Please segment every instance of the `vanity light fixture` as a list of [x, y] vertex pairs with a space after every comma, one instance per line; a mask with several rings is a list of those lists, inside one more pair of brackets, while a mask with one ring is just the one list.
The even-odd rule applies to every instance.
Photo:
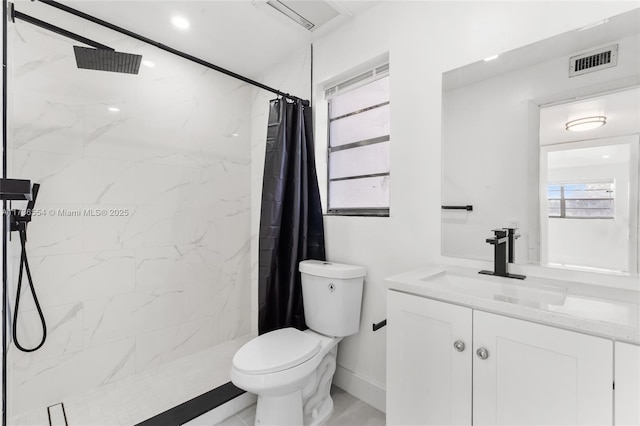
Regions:
[[498, 58], [499, 56], [500, 55], [497, 54], [484, 58], [485, 63], [486, 62], [491, 61]]
[[592, 116], [569, 121], [565, 125], [566, 130], [571, 131], [585, 131], [594, 129], [602, 126], [606, 124], [606, 116]]
[[189, 28], [190, 27], [190, 23], [185, 18], [178, 16], [174, 16], [171, 21], [172, 21], [173, 25], [177, 27], [178, 29], [185, 30]]

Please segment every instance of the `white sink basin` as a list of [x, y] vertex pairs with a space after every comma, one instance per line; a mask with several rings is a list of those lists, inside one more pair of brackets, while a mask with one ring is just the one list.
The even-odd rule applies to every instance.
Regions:
[[525, 280], [519, 280], [495, 276], [479, 274], [480, 267], [473, 268], [455, 265], [426, 265], [421, 268], [399, 274], [385, 279], [385, 285], [389, 290], [401, 292], [513, 317], [547, 324], [605, 337], [640, 344], [640, 291], [604, 286], [591, 283], [558, 279], [547, 276], [537, 276], [530, 273]]
[[420, 280], [441, 290], [459, 293], [510, 303], [527, 306], [537, 307], [551, 305], [559, 306], [564, 304], [567, 292], [566, 288], [542, 285], [538, 284], [532, 285], [526, 282], [502, 277], [480, 276], [470, 276], [458, 274], [447, 270], [421, 278]]

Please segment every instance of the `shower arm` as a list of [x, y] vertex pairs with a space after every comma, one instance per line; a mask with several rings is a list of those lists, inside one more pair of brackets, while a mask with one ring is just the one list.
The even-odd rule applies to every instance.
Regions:
[[163, 44], [151, 39], [93, 16], [81, 11], [60, 3], [54, 0], [39, 0], [39, 2], [70, 14], [76, 16], [135, 39], [190, 61], [211, 69], [259, 88], [270, 92], [293, 101], [301, 101], [303, 105], [307, 106], [311, 105], [309, 101], [281, 91], [231, 71], [189, 54]]
[[11, 13], [12, 21], [15, 22], [15, 18], [31, 24], [48, 30], [74, 40], [98, 49], [114, 51], [114, 49], [77, 34], [38, 19], [15, 10], [14, 4], [11, 4]]

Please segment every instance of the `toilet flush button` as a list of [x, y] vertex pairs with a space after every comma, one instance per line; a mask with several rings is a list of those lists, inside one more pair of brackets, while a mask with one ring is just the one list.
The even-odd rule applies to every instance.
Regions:
[[330, 292], [334, 292], [335, 290], [335, 285], [332, 283], [331, 282], [328, 286]]

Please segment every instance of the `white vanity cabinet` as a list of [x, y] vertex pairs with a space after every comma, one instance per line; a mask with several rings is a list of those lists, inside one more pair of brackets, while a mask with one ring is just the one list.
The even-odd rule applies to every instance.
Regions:
[[474, 336], [473, 375], [473, 425], [603, 425], [612, 424], [613, 414], [613, 341], [557, 328], [475, 310], [473, 317]]
[[388, 290], [387, 372], [387, 424], [392, 425], [512, 425], [525, 424], [550, 425], [613, 424], [613, 341], [494, 314], [396, 291]]
[[616, 426], [621, 425], [635, 426], [640, 425], [640, 346], [616, 341], [615, 346], [615, 422]]
[[471, 425], [472, 403], [471, 387], [472, 363], [472, 309], [393, 291], [387, 291], [387, 413], [387, 425]]

